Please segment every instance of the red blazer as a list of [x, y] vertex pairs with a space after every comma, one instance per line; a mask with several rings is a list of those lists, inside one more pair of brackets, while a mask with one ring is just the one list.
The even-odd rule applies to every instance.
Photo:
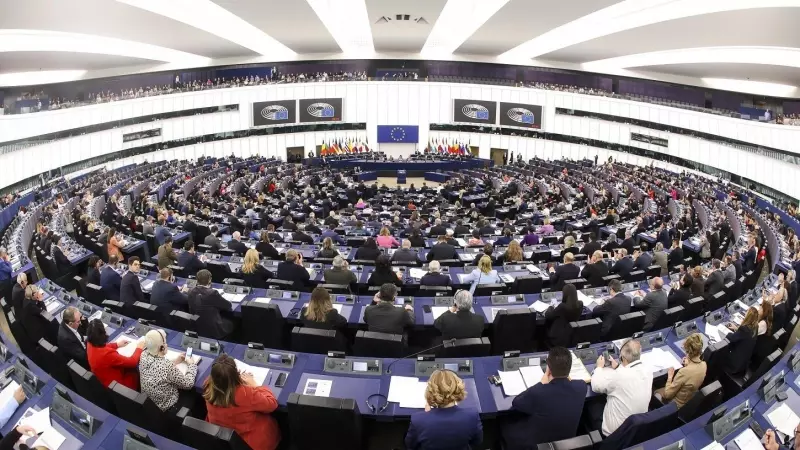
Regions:
[[240, 385], [235, 392], [235, 405], [227, 408], [215, 406], [206, 401], [208, 422], [235, 430], [253, 450], [275, 450], [280, 442], [280, 431], [276, 420], [269, 414], [277, 409], [278, 403], [276, 398], [268, 387], [252, 387]]
[[[91, 370], [103, 386], [107, 387], [114, 381], [134, 390], [139, 391], [139, 379], [138, 366], [142, 350], [137, 348], [131, 357], [126, 357], [117, 353], [118, 343], [108, 343], [102, 347], [96, 347], [87, 342], [87, 357]], [[132, 342], [127, 345], [136, 345]]]

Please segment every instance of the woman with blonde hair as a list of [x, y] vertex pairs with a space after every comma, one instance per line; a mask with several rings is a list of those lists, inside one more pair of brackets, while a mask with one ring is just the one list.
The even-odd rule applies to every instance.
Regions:
[[411, 416], [411, 422], [405, 438], [405, 447], [410, 450], [445, 449], [463, 449], [476, 448], [483, 442], [483, 434], [482, 425], [478, 412], [473, 408], [467, 408], [459, 405], [467, 396], [463, 381], [453, 372], [449, 370], [437, 370], [429, 377], [425, 393], [426, 406], [424, 412], [416, 413]]
[[323, 329], [330, 329], [345, 328], [347, 325], [347, 319], [338, 313], [338, 312], [333, 306], [329, 292], [323, 287], [317, 286], [312, 292], [308, 305], [302, 308], [301, 317], [304, 327]]
[[520, 262], [524, 260], [524, 256], [522, 248], [517, 240], [512, 240], [509, 245], [503, 257], [503, 261], [510, 263], [516, 262]]
[[757, 308], [759, 312], [758, 333], [756, 333], [760, 336], [766, 334], [770, 337], [772, 335], [773, 317], [773, 306], [770, 302], [766, 301], [762, 301], [762, 304]]
[[387, 248], [398, 247], [400, 246], [400, 242], [390, 234], [388, 227], [383, 227], [380, 231], [379, 235], [376, 239], [376, 242], [379, 247]]
[[322, 258], [333, 258], [339, 255], [338, 250], [334, 247], [332, 239], [330, 237], [326, 237], [323, 241], [321, 250], [317, 254], [316, 256]]
[[462, 283], [467, 284], [472, 283], [472, 291], [479, 284], [489, 284], [502, 282], [496, 270], [492, 270], [492, 263], [491, 258], [487, 256], [482, 256], [478, 263], [478, 267], [464, 277]]
[[259, 255], [258, 251], [254, 249], [248, 249], [245, 254], [243, 264], [241, 268], [242, 277], [246, 285], [257, 288], [266, 288], [268, 279], [273, 278], [273, 273], [268, 270], [260, 264]]
[[697, 332], [684, 339], [683, 348], [686, 355], [682, 361], [683, 367], [676, 373], [674, 368], [669, 368], [665, 387], [656, 391], [656, 393], [661, 395], [663, 401], [666, 402], [674, 400], [678, 408], [684, 406], [695, 394], [701, 386], [706, 376], [707, 366], [701, 357], [703, 350], [703, 340]]

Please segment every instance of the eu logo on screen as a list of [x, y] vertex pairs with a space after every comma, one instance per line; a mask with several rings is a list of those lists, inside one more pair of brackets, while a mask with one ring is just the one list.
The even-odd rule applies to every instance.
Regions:
[[326, 108], [321, 111], [321, 116], [324, 117], [334, 117], [334, 109], [332, 108]]
[[275, 114], [276, 120], [287, 120], [288, 118], [288, 111], [280, 111]]
[[488, 120], [489, 118], [489, 112], [487, 111], [476, 111], [476, 118], [482, 120]]
[[526, 114], [522, 116], [522, 123], [531, 124], [535, 123], [534, 122], [534, 116], [531, 114]]

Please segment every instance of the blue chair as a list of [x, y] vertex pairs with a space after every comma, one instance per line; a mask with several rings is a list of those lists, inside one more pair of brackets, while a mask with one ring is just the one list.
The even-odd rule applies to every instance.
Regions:
[[667, 405], [646, 413], [630, 415], [612, 434], [602, 441], [600, 446], [600, 450], [609, 450], [625, 448], [635, 445], [669, 432], [677, 428], [680, 424], [678, 417], [678, 408], [674, 402], [667, 403]]

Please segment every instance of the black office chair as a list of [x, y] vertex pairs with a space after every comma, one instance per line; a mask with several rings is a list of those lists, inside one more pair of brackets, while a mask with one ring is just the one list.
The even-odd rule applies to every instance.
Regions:
[[647, 275], [645, 271], [641, 270], [637, 270], [629, 273], [624, 279], [624, 283], [638, 282], [645, 281]]
[[630, 338], [634, 333], [642, 331], [645, 321], [646, 314], [642, 311], [635, 311], [627, 314], [620, 315], [618, 319], [611, 327], [607, 335], [603, 339], [612, 340]]
[[176, 439], [180, 438], [178, 431], [182, 420], [178, 420], [176, 416], [161, 411], [158, 407], [146, 394], [138, 392], [114, 381], [109, 386], [108, 392], [116, 409], [117, 415], [124, 420], [158, 434]]
[[669, 432], [681, 425], [678, 419], [678, 409], [676, 403], [671, 402], [659, 408], [645, 413], [631, 415], [610, 435], [599, 445], [600, 450], [614, 450], [622, 448], [627, 448]]
[[291, 338], [290, 349], [295, 352], [325, 354], [329, 351], [347, 351], [346, 346], [342, 339], [338, 338], [337, 331], [300, 327], [293, 327], [291, 334]]
[[[363, 431], [361, 415], [354, 399], [344, 399], [303, 395], [296, 393], [290, 393], [287, 404], [289, 427], [295, 450], [317, 450], [331, 447], [334, 442], [336, 447], [351, 450], [361, 450], [363, 446]], [[309, 432], [308, 427], [310, 423], [316, 424], [315, 432]]]
[[775, 365], [780, 358], [782, 351], [777, 348], [774, 352], [761, 361], [757, 368], [754, 370], [747, 369], [743, 374], [731, 374], [725, 371], [723, 373], [719, 380], [723, 386], [723, 390], [728, 398], [735, 396], [752, 384], [753, 382], [761, 377]]
[[703, 360], [706, 361], [707, 367], [706, 376], [703, 383], [703, 387], [719, 379], [723, 371], [724, 364], [727, 358], [729, 351], [729, 343], [726, 338], [720, 341], [709, 345], [703, 352]]
[[488, 337], [474, 338], [459, 339], [451, 343], [447, 342], [440, 350], [438, 356], [444, 358], [465, 358], [489, 356], [491, 351], [491, 343]]
[[45, 338], [39, 340], [38, 345], [32, 357], [34, 362], [59, 382], [72, 390], [74, 387], [70, 373], [67, 367], [68, 359], [58, 347], [50, 343]]
[[360, 329], [356, 334], [353, 349], [353, 354], [357, 356], [399, 358], [403, 357], [407, 352], [407, 348], [402, 334], [395, 334], [365, 331]]
[[683, 423], [687, 423], [710, 411], [723, 402], [723, 392], [722, 387], [719, 381], [714, 382], [700, 389], [679, 411], [678, 417]]
[[655, 323], [652, 330], [657, 330], [673, 326], [676, 322], [681, 321], [685, 311], [683, 306], [676, 306], [676, 307], [665, 309]]
[[434, 297], [438, 295], [446, 295], [444, 296], [452, 295], [452, 288], [449, 286], [420, 286], [418, 291], [418, 295], [422, 297]]
[[86, 283], [86, 290], [84, 298], [94, 305], [100, 306], [105, 299], [105, 294], [100, 286], [90, 283]]
[[532, 294], [541, 293], [543, 288], [543, 277], [536, 275], [523, 275], [515, 278], [511, 288], [511, 293], [516, 294]]
[[162, 327], [170, 327], [168, 312], [161, 311], [156, 305], [140, 302], [135, 302], [128, 310], [131, 317], [138, 319], [143, 319]]
[[[787, 345], [791, 335], [797, 322], [797, 317], [793, 317], [787, 326], [787, 327], [777, 332], [773, 335], [777, 338], [778, 349], [785, 349]], [[779, 332], [783, 330], [783, 334]]]
[[599, 341], [601, 337], [601, 331], [602, 321], [596, 318], [590, 319], [569, 323], [572, 330], [572, 341], [571, 346], [575, 346], [579, 343], [586, 342], [594, 343]]
[[189, 446], [199, 450], [250, 450], [250, 448], [234, 430], [209, 423], [209, 422], [191, 417], [186, 417], [183, 420], [180, 432], [182, 438], [181, 442]]
[[113, 414], [116, 414], [116, 410], [107, 389], [103, 386], [93, 373], [85, 369], [72, 359], [67, 366], [74, 388], [78, 394], [97, 406]]
[[250, 300], [242, 302], [241, 306], [242, 334], [243, 332], [245, 342], [255, 342], [263, 344], [266, 348], [283, 348], [283, 337], [285, 320], [278, 306], [272, 302], [266, 304]]
[[537, 450], [590, 450], [594, 448], [602, 442], [602, 437], [599, 431], [595, 430], [590, 433], [590, 434], [577, 436], [572, 438], [546, 443], [541, 443], [537, 445]]
[[705, 299], [702, 297], [695, 297], [688, 300], [684, 310], [683, 321], [687, 321], [694, 320], [698, 318], [703, 315], [703, 311], [705, 306]]
[[173, 329], [183, 332], [184, 331], [197, 331], [197, 323], [199, 319], [199, 316], [177, 310], [173, 310], [169, 315], [169, 319]]
[[239, 278], [238, 274], [234, 274], [230, 269], [227, 262], [223, 262], [214, 260], [209, 260], [206, 264], [207, 269], [209, 270], [212, 276], [212, 282], [219, 283], [224, 283], [225, 278]]
[[714, 311], [721, 308], [726, 305], [727, 301], [726, 291], [722, 290], [713, 295], [706, 294], [707, 298], [708, 298], [706, 307], [706, 311]]
[[646, 275], [647, 279], [652, 278], [659, 277], [661, 274], [661, 269], [662, 269], [660, 265], [651, 265], [647, 268]]
[[778, 338], [782, 338], [786, 330], [780, 329], [775, 335], [767, 334], [766, 333], [757, 337], [756, 341], [756, 345], [753, 351], [753, 355], [750, 361], [750, 369], [756, 369], [761, 362], [778, 348]]
[[8, 313], [7, 318], [10, 330], [18, 346], [23, 353], [29, 355], [33, 354], [37, 345], [28, 335], [21, 322], [17, 320], [12, 310]]
[[349, 294], [353, 292], [350, 285], [344, 284], [321, 284], [317, 286], [327, 289], [329, 293], [334, 294]]
[[532, 352], [535, 348], [535, 335], [536, 317], [534, 312], [527, 308], [515, 308], [513, 309], [501, 310], [497, 312], [493, 324], [493, 331], [491, 340], [492, 346], [492, 354], [498, 355], [510, 350], [518, 350], [524, 353]]
[[498, 283], [496, 284], [482, 284], [478, 285], [473, 293], [474, 297], [483, 296], [488, 296], [505, 293], [507, 292], [507, 286], [503, 283]]
[[614, 280], [620, 280], [618, 281], [623, 282], [619, 274], [613, 274], [602, 277], [603, 283], [603, 284], [596, 286], [592, 286], [595, 287], [601, 287], [608, 286], [611, 281]]
[[267, 284], [269, 289], [288, 290], [294, 290], [294, 283], [291, 281], [273, 278], [267, 280]]

